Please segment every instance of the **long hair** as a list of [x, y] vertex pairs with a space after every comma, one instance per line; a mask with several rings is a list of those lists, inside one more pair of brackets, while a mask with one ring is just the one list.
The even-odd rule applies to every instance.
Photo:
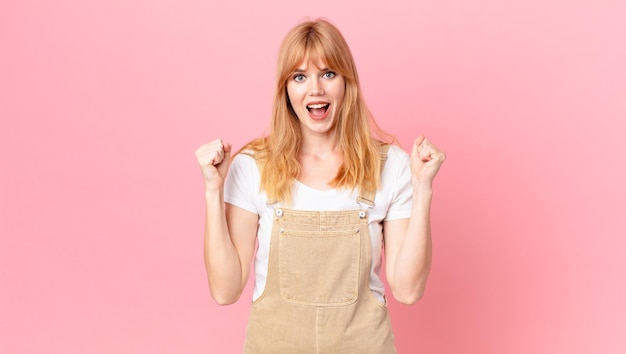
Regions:
[[376, 191], [380, 184], [380, 160], [379, 147], [382, 140], [396, 141], [378, 127], [366, 106], [362, 96], [354, 59], [344, 38], [336, 27], [324, 19], [302, 22], [292, 29], [286, 36], [281, 45], [278, 58], [275, 95], [269, 133], [266, 137], [254, 140], [243, 147], [239, 152], [251, 150], [261, 170], [261, 189], [265, 191], [270, 201], [290, 201], [293, 182], [301, 174], [301, 166], [297, 158], [301, 146], [302, 136], [299, 120], [290, 103], [287, 93], [287, 81], [298, 67], [304, 62], [321, 63], [345, 78], [345, 91], [336, 126], [339, 145], [343, 153], [343, 163], [334, 179], [329, 183], [336, 188], [357, 188], [362, 191]]

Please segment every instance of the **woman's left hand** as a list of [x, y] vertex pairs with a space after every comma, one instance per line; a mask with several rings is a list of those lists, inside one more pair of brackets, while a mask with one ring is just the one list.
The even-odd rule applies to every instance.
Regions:
[[411, 169], [414, 179], [419, 183], [428, 184], [432, 184], [435, 177], [446, 157], [445, 153], [429, 141], [421, 134], [414, 142], [410, 158], [411, 162]]

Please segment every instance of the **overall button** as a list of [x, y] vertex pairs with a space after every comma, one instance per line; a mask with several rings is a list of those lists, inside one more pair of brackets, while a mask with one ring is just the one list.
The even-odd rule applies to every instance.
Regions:
[[359, 211], [359, 216], [360, 218], [364, 218], [366, 216], [366, 212], [364, 211]]
[[282, 209], [276, 209], [275, 213], [276, 215], [276, 216], [280, 217], [284, 214], [283, 213]]

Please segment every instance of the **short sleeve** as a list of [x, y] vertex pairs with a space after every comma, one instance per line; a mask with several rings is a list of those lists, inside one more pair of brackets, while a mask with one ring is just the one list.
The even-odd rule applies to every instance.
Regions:
[[391, 201], [384, 220], [392, 220], [410, 218], [412, 206], [412, 195], [413, 194], [409, 155], [399, 147], [393, 146], [389, 151], [385, 169], [390, 169], [388, 176], [391, 180], [387, 183], [392, 190]]
[[253, 157], [244, 153], [239, 153], [233, 160], [230, 167], [225, 181], [224, 192], [224, 198], [225, 202], [256, 214], [260, 214], [255, 201], [259, 198], [260, 175], [255, 161]]

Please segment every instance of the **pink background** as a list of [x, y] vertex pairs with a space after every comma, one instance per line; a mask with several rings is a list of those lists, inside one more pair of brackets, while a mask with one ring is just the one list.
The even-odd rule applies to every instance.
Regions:
[[270, 112], [277, 47], [288, 30], [305, 17], [326, 16], [341, 29], [353, 50], [369, 107], [385, 129], [396, 134], [405, 148], [421, 132], [449, 154], [437, 181], [433, 209], [434, 263], [425, 298], [412, 307], [389, 303], [400, 353], [626, 353], [626, 241], [626, 157], [626, 2], [617, 0], [409, 1], [311, 1], [299, 3], [277, 0], [213, 2], [188, 0], [38, 1], [2, 1], [0, 14], [0, 353], [240, 353], [251, 294], [249, 286], [237, 304], [220, 308], [210, 299], [202, 260], [203, 185], [193, 152], [199, 145], [220, 136], [237, 147], [265, 130]]

